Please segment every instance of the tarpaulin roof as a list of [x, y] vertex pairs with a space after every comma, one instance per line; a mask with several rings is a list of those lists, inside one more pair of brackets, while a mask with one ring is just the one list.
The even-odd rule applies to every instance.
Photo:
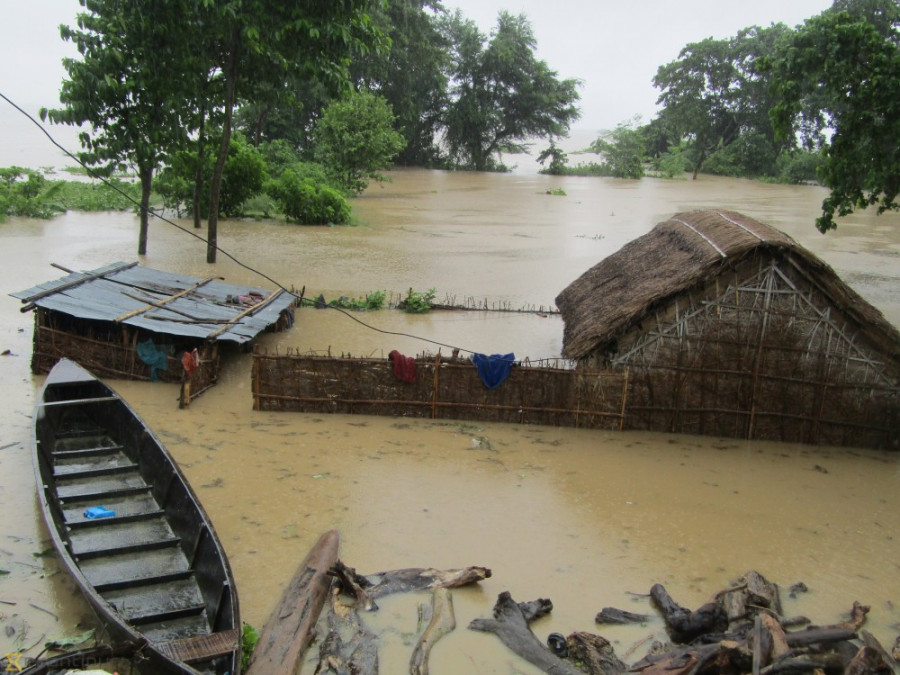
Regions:
[[288, 293], [225, 283], [216, 278], [200, 279], [139, 266], [135, 263], [118, 262], [87, 272], [71, 272], [67, 276], [10, 295], [28, 304], [82, 319], [120, 323], [157, 333], [206, 340], [217, 340], [246, 343], [277, 322], [282, 311], [292, 306], [294, 297]]

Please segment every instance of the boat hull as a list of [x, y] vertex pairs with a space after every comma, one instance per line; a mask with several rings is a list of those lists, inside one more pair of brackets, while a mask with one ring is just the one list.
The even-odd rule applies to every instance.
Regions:
[[60, 559], [98, 615], [106, 639], [115, 644], [134, 643], [138, 660], [146, 660], [148, 672], [190, 674], [199, 672], [237, 675], [240, 671], [240, 628], [239, 607], [231, 570], [213, 526], [186, 479], [161, 442], [117, 392], [73, 362], [62, 359], [48, 375], [34, 414], [33, 454], [40, 506]]

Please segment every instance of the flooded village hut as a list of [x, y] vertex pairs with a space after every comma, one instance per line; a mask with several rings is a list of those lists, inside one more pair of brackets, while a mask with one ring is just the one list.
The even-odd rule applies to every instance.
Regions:
[[197, 395], [216, 382], [220, 361], [219, 342], [247, 346], [263, 331], [283, 330], [294, 323], [294, 297], [288, 293], [223, 283], [219, 278], [200, 279], [139, 266], [135, 263], [117, 262], [89, 272], [69, 272], [67, 276], [12, 294], [24, 304], [22, 311], [35, 311], [32, 365], [33, 373], [46, 373], [62, 357], [73, 359], [98, 376], [131, 379], [155, 379], [185, 383], [182, 394]]
[[846, 285], [829, 266], [778, 230], [735, 212], [708, 210], [676, 214], [593, 267], [566, 288], [555, 300], [564, 320], [563, 356], [577, 361], [577, 368], [593, 371], [611, 369], [629, 373], [626, 428], [809, 443], [897, 449], [900, 442], [900, 334], [879, 312]]

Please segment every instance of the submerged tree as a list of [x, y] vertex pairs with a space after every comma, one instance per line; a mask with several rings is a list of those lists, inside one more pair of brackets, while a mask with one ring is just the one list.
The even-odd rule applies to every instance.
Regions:
[[184, 121], [190, 116], [184, 102], [191, 100], [190, 80], [172, 75], [185, 71], [192, 56], [189, 49], [192, 24], [190, 20], [172, 21], [173, 17], [189, 17], [192, 0], [136, 0], [124, 3], [113, 0], [79, 0], [88, 11], [78, 14], [78, 27], [61, 26], [61, 37], [74, 43], [82, 58], [66, 58], [63, 63], [69, 77], [62, 82], [60, 97], [63, 108], [41, 111], [42, 117], [53, 122], [78, 126], [89, 125], [90, 130], [79, 134], [84, 151], [78, 154], [81, 161], [96, 168], [97, 174], [108, 175], [128, 164], [134, 165], [141, 185], [138, 255], [146, 255], [149, 224], [149, 202], [154, 174], [171, 153], [187, 145], [189, 128]]
[[[900, 14], [895, 0], [884, 0], [880, 3], [885, 12], [876, 14], [885, 20], [877, 24], [857, 12], [827, 11], [807, 21], [770, 61], [774, 92], [781, 101], [772, 112], [775, 127], [783, 138], [793, 141], [799, 134], [807, 146], [823, 146], [824, 164], [819, 170], [821, 181], [832, 191], [822, 204], [822, 215], [815, 223], [821, 232], [837, 227], [833, 217], [847, 215], [854, 210], [876, 205], [879, 213], [899, 208], [900, 174]], [[859, 5], [848, 1], [840, 4]]]
[[326, 107], [313, 132], [314, 140], [314, 157], [335, 180], [340, 187], [351, 192], [360, 193], [367, 187], [369, 180], [383, 181], [386, 177], [380, 172], [390, 167], [393, 159], [405, 145], [403, 137], [393, 129], [394, 116], [385, 99], [366, 91], [352, 93]]
[[646, 144], [643, 128], [639, 126], [639, 118], [635, 118], [634, 123], [621, 123], [612, 131], [594, 141], [591, 146], [590, 150], [603, 156], [605, 166], [611, 176], [630, 179], [640, 179], [644, 174], [643, 163]]
[[375, 91], [387, 101], [396, 117], [395, 128], [406, 140], [405, 146], [398, 155], [397, 162], [403, 165], [425, 165], [435, 161], [441, 155], [436, 144], [447, 95], [449, 48], [445, 37], [439, 29], [439, 18], [446, 12], [438, 0], [391, 0], [383, 10], [372, 9], [372, 21], [391, 41], [390, 49], [382, 52], [372, 52], [355, 61], [351, 67], [351, 78], [359, 88]]
[[[662, 91], [657, 102], [663, 106], [660, 116], [662, 126], [677, 135], [672, 141], [675, 146], [683, 139], [688, 139], [694, 156], [694, 179], [710, 155], [730, 145], [747, 132], [753, 132], [754, 151], [767, 153], [769, 165], [774, 166], [778, 150], [768, 112], [774, 103], [768, 85], [768, 76], [760, 70], [760, 61], [773, 52], [778, 41], [791, 31], [781, 23], [766, 28], [752, 27], [744, 29], [731, 39], [708, 39], [684, 47], [676, 60], [659, 67], [653, 84]], [[765, 141], [759, 148], [757, 141]]]
[[[352, 56], [386, 47], [381, 33], [374, 28], [366, 11], [372, 0], [332, 0], [322, 3], [292, 3], [279, 0], [230, 0], [213, 4], [210, 0], [197, 0], [204, 7], [208, 21], [206, 33], [211, 70], [220, 73], [223, 84], [221, 142], [212, 178], [208, 227], [207, 262], [215, 262], [217, 246], [217, 226], [222, 175], [229, 151], [234, 108], [239, 99], [258, 102], [267, 95], [271, 96], [292, 79], [317, 79], [329, 86], [339, 88], [348, 86], [348, 69]], [[294, 92], [286, 93], [289, 100]]]
[[493, 156], [502, 151], [522, 151], [527, 140], [537, 138], [554, 139], [565, 135], [571, 123], [579, 117], [577, 79], [559, 80], [546, 63], [535, 58], [536, 40], [526, 16], [500, 12], [494, 34], [488, 41], [471, 20], [464, 20], [459, 10], [446, 19], [444, 28], [451, 44], [450, 99], [444, 118], [445, 141], [450, 159], [458, 165], [484, 171], [497, 166]]

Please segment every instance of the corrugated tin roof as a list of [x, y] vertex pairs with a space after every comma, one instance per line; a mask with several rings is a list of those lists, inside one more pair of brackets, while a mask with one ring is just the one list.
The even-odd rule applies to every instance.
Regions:
[[143, 267], [133, 263], [118, 262], [87, 272], [73, 272], [64, 277], [9, 295], [40, 307], [82, 319], [122, 323], [156, 333], [208, 340], [219, 340], [246, 343], [277, 321], [281, 312], [291, 306], [294, 298], [288, 293], [225, 283], [217, 278], [201, 279]]

